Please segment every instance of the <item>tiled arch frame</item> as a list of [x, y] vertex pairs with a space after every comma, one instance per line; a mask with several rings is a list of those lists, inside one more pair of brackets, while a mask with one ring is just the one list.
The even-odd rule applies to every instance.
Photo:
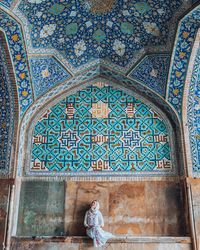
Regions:
[[[173, 134], [173, 138], [180, 138], [181, 134], [180, 124], [178, 118], [174, 112], [168, 104], [159, 96], [152, 92], [147, 88], [123, 76], [109, 70], [105, 68], [98, 69], [94, 69], [89, 72], [89, 71], [84, 74], [78, 75], [53, 89], [47, 93], [42, 97], [35, 102], [28, 110], [25, 115], [22, 121], [20, 129], [19, 142], [18, 162], [17, 167], [17, 176], [31, 176], [26, 169], [28, 169], [30, 164], [30, 159], [24, 156], [30, 155], [31, 143], [28, 139], [32, 137], [34, 125], [40, 117], [43, 112], [48, 108], [56, 104], [68, 95], [76, 92], [86, 86], [90, 85], [98, 80], [105, 81], [109, 82], [112, 85], [125, 90], [130, 93], [137, 98], [151, 104], [152, 107], [156, 109], [161, 116], [165, 118], [172, 134]], [[182, 144], [178, 139], [173, 142], [173, 158], [175, 162], [176, 173], [174, 175], [179, 176], [184, 174], [184, 170], [182, 156]], [[89, 178], [89, 175], [84, 177]]]
[[167, 94], [166, 99], [171, 105], [177, 113], [182, 120], [182, 114], [183, 96], [186, 77], [187, 72], [193, 46], [196, 35], [198, 30], [200, 26], [200, 4], [193, 9], [183, 17], [179, 23], [176, 37], [174, 45], [174, 49], [172, 55], [170, 69], [168, 79]]
[[[14, 164], [16, 156], [15, 151], [16, 153], [16, 142], [18, 130], [19, 111], [18, 102], [17, 90], [14, 73], [12, 64], [7, 43], [6, 40], [5, 34], [0, 30], [0, 48], [3, 71], [4, 71], [4, 75], [7, 87], [5, 91], [6, 91], [6, 95], [8, 95], [7, 99], [9, 99], [9, 104], [5, 103], [4, 102], [4, 107], [9, 118], [9, 126], [7, 130], [7, 124], [5, 128], [7, 136], [7, 141], [5, 141], [7, 154], [6, 152], [6, 155], [4, 155], [5, 163], [5, 169], [1, 169], [0, 173], [0, 177], [3, 178], [12, 178], [16, 175], [15, 174]], [[7, 117], [5, 120], [6, 124], [7, 122]]]
[[[186, 78], [185, 85], [183, 100], [183, 105], [182, 109], [183, 119], [184, 137], [186, 150], [186, 157], [188, 172], [189, 177], [195, 177], [200, 178], [200, 160], [198, 154], [199, 150], [198, 145], [198, 134], [196, 125], [197, 125], [195, 120], [199, 114], [198, 107], [199, 100], [197, 99], [199, 95], [196, 95], [197, 87], [199, 83], [200, 77], [199, 79], [200, 69], [200, 27], [196, 36], [191, 55]], [[196, 105], [197, 109], [194, 109]]]

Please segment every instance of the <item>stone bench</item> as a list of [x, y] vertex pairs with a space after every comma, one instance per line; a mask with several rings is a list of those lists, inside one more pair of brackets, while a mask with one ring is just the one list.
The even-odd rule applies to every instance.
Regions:
[[[124, 236], [120, 235], [113, 239], [110, 239], [105, 246], [99, 249], [114, 250], [174, 250], [192, 250], [192, 245], [190, 237], [140, 237]], [[11, 248], [13, 250], [23, 250], [27, 249], [32, 250], [50, 250], [48, 249], [55, 250], [86, 250], [86, 249], [90, 250], [94, 250], [91, 238], [79, 236], [72, 236], [68, 237], [64, 236], [60, 236], [58, 237], [12, 237], [12, 241]]]

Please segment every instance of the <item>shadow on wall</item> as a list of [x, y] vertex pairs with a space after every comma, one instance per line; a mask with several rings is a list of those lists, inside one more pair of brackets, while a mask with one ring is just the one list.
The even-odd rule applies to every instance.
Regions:
[[[66, 225], [65, 235], [70, 236], [82, 236], [86, 235], [86, 230], [83, 223], [84, 223], [84, 217], [86, 212], [90, 207], [90, 202], [86, 202], [84, 205], [84, 203], [77, 206], [75, 203], [75, 206], [73, 208], [71, 207], [72, 210], [75, 209], [72, 221], [70, 221], [68, 220], [71, 220], [71, 216], [69, 214], [65, 214], [65, 227]], [[66, 221], [67, 219], [68, 221], [68, 223], [66, 223]], [[67, 202], [65, 203], [68, 203], [68, 199]], [[75, 202], [76, 204], [76, 201]]]

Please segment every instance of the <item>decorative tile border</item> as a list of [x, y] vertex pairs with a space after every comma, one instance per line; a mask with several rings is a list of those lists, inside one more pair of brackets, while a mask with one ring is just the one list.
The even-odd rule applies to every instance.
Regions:
[[[30, 122], [32, 118], [32, 117], [38, 113], [38, 115], [40, 114], [39, 110], [41, 110], [42, 106], [49, 101], [52, 97], [55, 97], [64, 91], [65, 91], [73, 87], [90, 80], [97, 76], [98, 75], [100, 71], [99, 67], [94, 67], [96, 68], [91, 68], [90, 71], [87, 71], [83, 74], [78, 75], [69, 80], [62, 83], [55, 88], [52, 89], [47, 93], [33, 103], [27, 111], [25, 115], [22, 120], [22, 122], [20, 130], [19, 143], [18, 157], [17, 170], [17, 175], [21, 177], [23, 173], [24, 159], [23, 160], [25, 147], [25, 142], [24, 138], [26, 129]], [[56, 99], [54, 98], [55, 102], [56, 104]]]
[[199, 116], [200, 118], [200, 89], [199, 85], [200, 79], [200, 46], [199, 46], [194, 65], [192, 73], [192, 77], [190, 82], [189, 91], [188, 105], [187, 109], [188, 109], [187, 119], [188, 121], [189, 135], [191, 151], [192, 163], [193, 175], [196, 177], [200, 177], [200, 158], [199, 154], [200, 150], [200, 131], [199, 127], [200, 121]]
[[181, 118], [182, 110], [182, 100], [187, 69], [193, 44], [197, 31], [200, 26], [200, 18], [199, 20], [200, 12], [200, 6], [198, 6], [182, 19], [179, 25], [176, 41], [172, 57], [171, 65], [168, 82], [169, 82], [168, 87], [168, 92], [167, 99], [171, 104], [179, 115]]

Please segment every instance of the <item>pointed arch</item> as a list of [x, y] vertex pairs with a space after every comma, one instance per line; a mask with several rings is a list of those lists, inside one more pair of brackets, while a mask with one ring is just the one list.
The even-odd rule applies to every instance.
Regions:
[[[34, 125], [44, 111], [51, 107], [70, 94], [75, 92], [92, 83], [93, 79], [87, 80], [86, 82], [82, 82], [79, 75], [79, 84], [77, 80], [76, 85], [72, 87], [71, 81], [74, 83], [75, 79], [71, 79], [67, 82], [66, 82], [50, 91], [34, 103], [27, 112], [21, 126], [20, 143], [19, 155], [18, 160], [18, 176], [24, 176], [25, 174], [24, 170], [30, 163], [30, 157], [28, 160], [23, 156], [30, 155], [31, 141], [27, 138], [32, 138]], [[176, 116], [174, 112], [171, 108], [161, 97], [157, 95], [147, 88], [123, 76], [117, 74], [105, 69], [101, 69], [100, 72], [100, 81], [104, 81], [111, 82], [111, 85], [113, 85], [124, 90], [134, 96], [138, 96], [139, 99], [144, 100], [143, 103], [151, 103], [151, 104], [165, 120], [169, 125], [169, 130], [172, 131], [173, 136], [170, 138], [180, 138], [181, 134], [178, 118]], [[176, 175], [184, 175], [182, 156], [181, 154], [176, 152], [182, 152], [182, 147], [181, 142], [177, 140], [173, 140], [172, 154], [175, 161]], [[108, 74], [110, 74], [108, 81]]]

